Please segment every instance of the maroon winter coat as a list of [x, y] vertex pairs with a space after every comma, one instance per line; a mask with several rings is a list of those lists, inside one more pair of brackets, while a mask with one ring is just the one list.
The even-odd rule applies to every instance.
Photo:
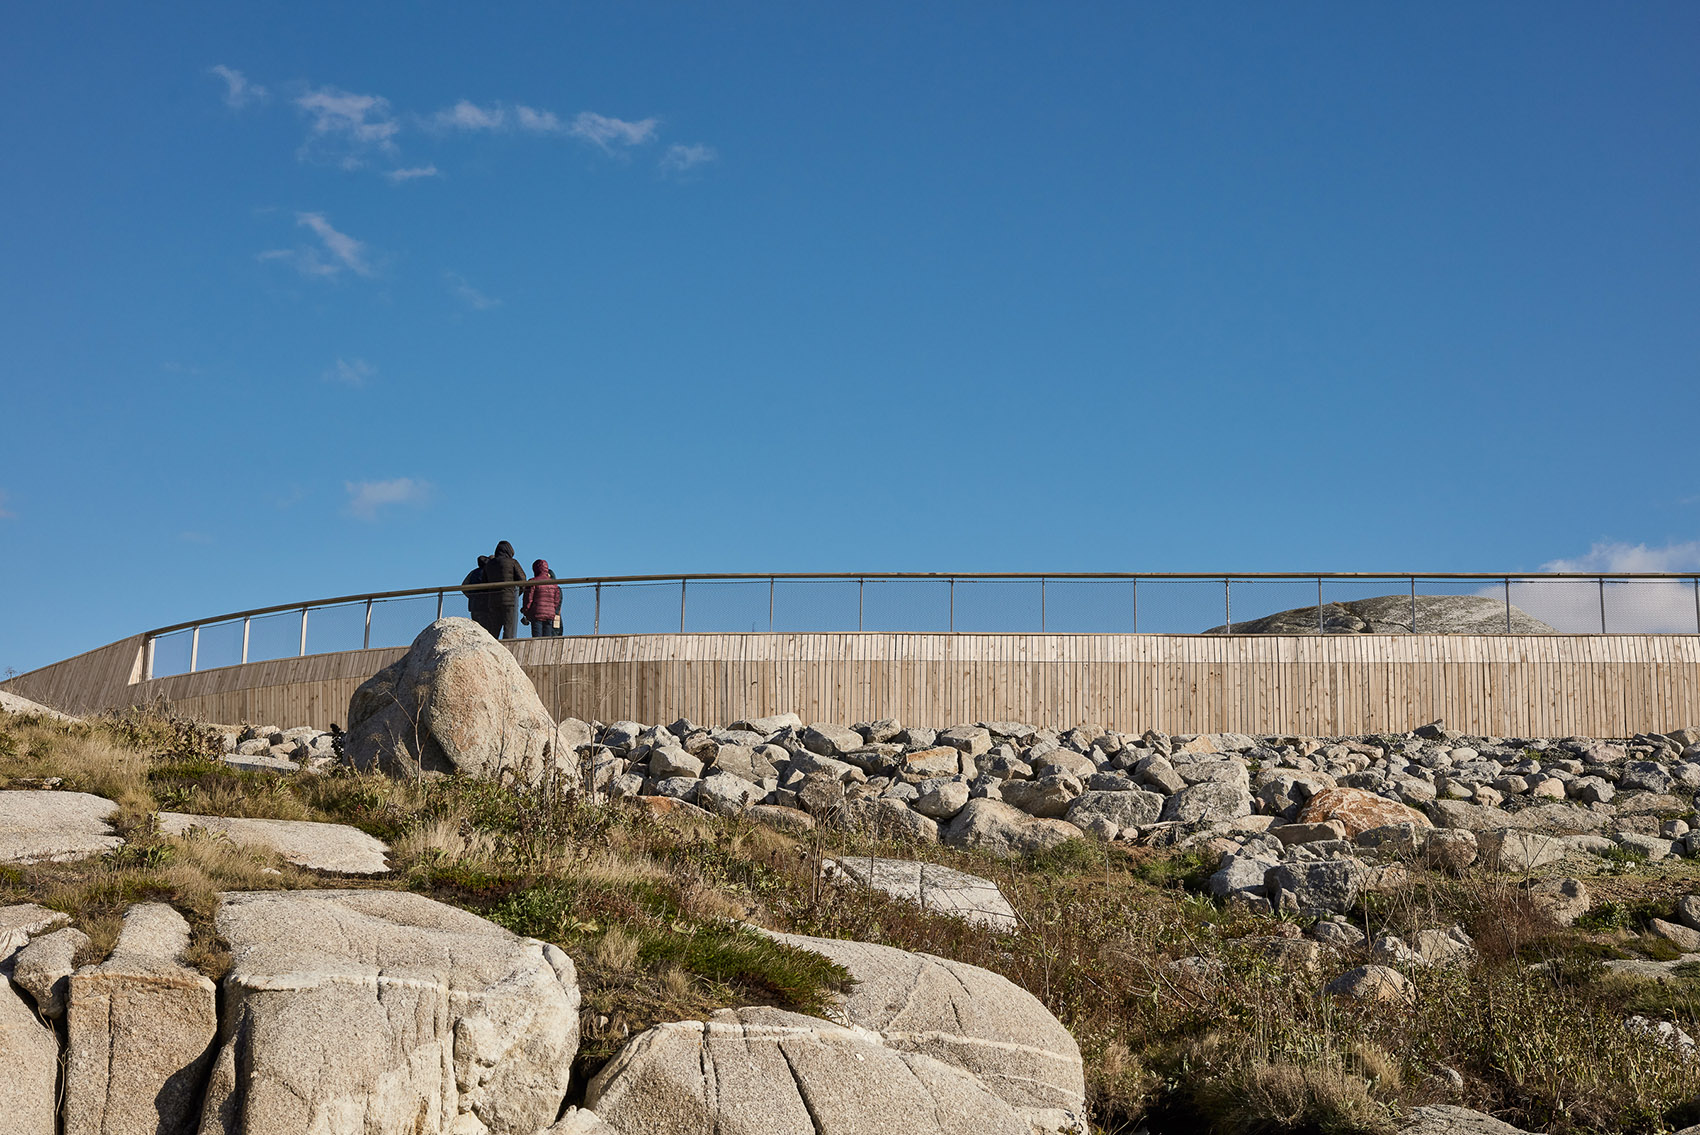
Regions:
[[[552, 623], [560, 610], [561, 600], [560, 588], [552, 582], [525, 588], [526, 599], [521, 609], [528, 619], [538, 623]], [[546, 560], [539, 559], [533, 562], [533, 579], [554, 579]]]

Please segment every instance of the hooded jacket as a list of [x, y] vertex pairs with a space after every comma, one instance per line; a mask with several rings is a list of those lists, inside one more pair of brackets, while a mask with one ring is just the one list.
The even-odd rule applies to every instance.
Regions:
[[[560, 586], [550, 583], [537, 585], [526, 589], [526, 598], [521, 608], [522, 613], [535, 623], [552, 623], [560, 610], [561, 596]], [[533, 562], [533, 579], [554, 579], [553, 574], [546, 560], [538, 559]]]
[[[524, 582], [527, 578], [524, 569], [514, 558], [512, 545], [504, 540], [497, 545], [494, 553], [483, 567], [483, 581], [487, 583]], [[490, 609], [508, 609], [518, 606], [517, 588], [505, 588], [485, 593], [489, 596]]]
[[464, 590], [468, 585], [483, 583], [483, 570], [490, 557], [482, 555], [477, 558], [477, 566], [463, 578], [463, 595], [467, 600], [470, 614], [475, 616], [489, 609], [491, 593], [483, 591], [470, 591]]

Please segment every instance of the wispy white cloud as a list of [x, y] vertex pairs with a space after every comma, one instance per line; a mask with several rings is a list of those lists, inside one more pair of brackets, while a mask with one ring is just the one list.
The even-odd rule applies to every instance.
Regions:
[[564, 133], [568, 127], [552, 111], [542, 110], [519, 104], [515, 109], [515, 121], [520, 130], [536, 133]]
[[497, 103], [485, 108], [464, 99], [457, 102], [454, 106], [438, 112], [431, 118], [431, 124], [438, 129], [472, 131], [496, 131], [504, 128], [507, 121], [506, 111]]
[[430, 487], [429, 483], [403, 477], [381, 481], [345, 482], [345, 489], [348, 495], [347, 511], [351, 516], [368, 521], [375, 520], [379, 509], [389, 506], [405, 504], [418, 505], [428, 498]]
[[717, 160], [718, 154], [714, 148], [703, 144], [675, 144], [668, 147], [660, 159], [658, 165], [664, 172], [682, 173], [697, 167]]
[[393, 169], [385, 172], [384, 176], [394, 183], [398, 184], [417, 179], [426, 178], [433, 178], [441, 176], [439, 169], [435, 164], [424, 166]]
[[374, 152], [392, 153], [396, 149], [394, 139], [402, 125], [391, 112], [389, 101], [381, 96], [353, 93], [330, 87], [309, 90], [295, 98], [295, 105], [309, 118], [309, 136], [298, 155], [304, 158], [330, 159], [349, 169], [362, 167]]
[[660, 121], [653, 117], [633, 122], [586, 111], [575, 116], [567, 132], [609, 151], [618, 146], [632, 147], [652, 141]]
[[326, 369], [321, 376], [325, 381], [333, 381], [356, 387], [362, 386], [377, 374], [377, 367], [362, 358], [345, 359], [338, 357], [332, 367]]
[[361, 276], [372, 276], [373, 270], [368, 259], [364, 242], [335, 229], [321, 213], [297, 213], [297, 224], [311, 230], [320, 240], [320, 247], [299, 246], [293, 249], [274, 249], [259, 253], [258, 258], [263, 261], [276, 260], [292, 264], [301, 274], [311, 277], [333, 277], [348, 269]]
[[250, 81], [241, 71], [220, 64], [209, 68], [209, 73], [223, 80], [226, 85], [224, 100], [228, 106], [234, 109], [240, 109], [252, 103], [264, 102], [268, 96], [266, 88]]
[[1589, 552], [1579, 557], [1555, 559], [1542, 565], [1542, 570], [1552, 572], [1599, 572], [1612, 573], [1700, 571], [1700, 540], [1650, 547], [1644, 543], [1631, 545], [1623, 542], [1597, 542], [1591, 545]]
[[465, 278], [454, 272], [448, 270], [444, 275], [445, 280], [452, 293], [472, 310], [486, 310], [499, 306], [502, 301], [486, 294], [471, 285]]

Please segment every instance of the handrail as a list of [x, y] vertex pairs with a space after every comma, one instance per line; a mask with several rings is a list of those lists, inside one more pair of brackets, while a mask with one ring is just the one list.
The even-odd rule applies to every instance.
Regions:
[[440, 586], [353, 594], [256, 608], [185, 621], [143, 632], [150, 639], [184, 630], [277, 613], [317, 609], [357, 602], [529, 587], [547, 583], [563, 587], [704, 581], [879, 580], [997, 580], [1002, 581], [1119, 580], [1182, 580], [1251, 582], [1261, 580], [1402, 580], [1415, 581], [1482, 580], [1498, 582], [1531, 582], [1545, 580], [1584, 580], [1595, 581], [1661, 580], [1700, 582], [1700, 572], [1526, 572], [1522, 573], [1396, 572], [1272, 572], [1138, 573], [1114, 572], [866, 572], [770, 573], [703, 573], [563, 578], [476, 584], [454, 583]]

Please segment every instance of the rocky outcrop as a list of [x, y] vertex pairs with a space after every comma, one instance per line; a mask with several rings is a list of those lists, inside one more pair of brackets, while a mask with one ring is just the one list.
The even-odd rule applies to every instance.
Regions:
[[1432, 826], [1427, 817], [1409, 806], [1358, 788], [1335, 787], [1324, 789], [1311, 796], [1299, 813], [1298, 823], [1338, 822], [1343, 828], [1345, 836], [1350, 839], [1370, 829], [1408, 823], [1424, 828]]
[[1399, 1135], [1532, 1135], [1528, 1131], [1518, 1128], [1480, 1112], [1452, 1105], [1431, 1105], [1415, 1108], [1399, 1128]]
[[1073, 838], [1081, 838], [1081, 831], [1065, 821], [1032, 817], [1012, 805], [988, 798], [971, 801], [941, 832], [941, 841], [953, 847], [981, 849], [998, 856], [1006, 857], [1047, 849]]
[[214, 983], [181, 961], [191, 939], [188, 925], [181, 915], [165, 904], [137, 904], [126, 913], [116, 946], [106, 962], [75, 971], [69, 978], [65, 1012], [66, 1041], [64, 1124], [65, 1135], [185, 1135], [194, 1131], [218, 1025]]
[[[1407, 593], [1325, 605], [1297, 608], [1228, 626], [1213, 627], [1201, 633], [1247, 635], [1383, 634], [1412, 634], [1413, 598]], [[1415, 597], [1416, 634], [1507, 634], [1507, 607], [1504, 599], [1480, 596], [1419, 595]], [[1510, 634], [1557, 634], [1554, 628], [1514, 607], [1510, 607]]]
[[393, 775], [416, 776], [423, 772], [455, 773], [492, 779], [513, 778], [535, 783], [549, 765], [576, 777], [574, 751], [561, 744], [553, 721], [513, 656], [470, 619], [442, 618], [417, 637], [406, 655], [359, 686], [350, 701], [344, 751], [356, 768], [378, 768]]
[[295, 1135], [300, 1132], [430, 1131], [472, 1135], [531, 1135], [553, 1123], [560, 1110], [577, 1045], [579, 994], [572, 962], [556, 947], [516, 936], [474, 915], [407, 892], [327, 891], [233, 893], [222, 896], [216, 923], [233, 956], [225, 984], [226, 1016], [207, 1094], [201, 1135]]
[[891, 1047], [930, 1056], [972, 1074], [1003, 1100], [1028, 1115], [1041, 1129], [1066, 1130], [1084, 1117], [1084, 1081], [1081, 1054], [1072, 1036], [1035, 997], [1001, 976], [972, 965], [877, 944], [785, 934], [769, 934], [781, 943], [821, 954], [848, 970], [857, 983], [843, 998], [843, 1014], [850, 1024], [876, 1032]]
[[76, 860], [98, 854], [124, 844], [107, 821], [119, 810], [116, 804], [102, 797], [78, 792], [46, 790], [0, 790], [0, 863], [26, 864], [35, 862]]
[[382, 841], [348, 825], [306, 821], [206, 816], [162, 811], [157, 815], [161, 832], [179, 836], [196, 829], [228, 839], [235, 844], [260, 847], [277, 853], [283, 860], [309, 869], [347, 874], [375, 875], [389, 873], [385, 857], [389, 849]]
[[32, 940], [15, 954], [12, 963], [12, 981], [32, 997], [41, 1016], [50, 1020], [58, 1019], [65, 1013], [70, 975], [76, 970], [74, 961], [78, 953], [90, 945], [89, 936], [74, 928], [64, 928], [43, 935]]
[[4, 1117], [4, 1129], [17, 1135], [56, 1135], [55, 1102], [58, 1070], [59, 1044], [53, 1030], [40, 1022], [21, 996], [0, 977], [0, 1117]]
[[996, 884], [986, 879], [932, 863], [889, 858], [856, 856], [823, 861], [823, 872], [840, 874], [856, 882], [938, 913], [950, 915], [997, 930], [1012, 930], [1018, 925], [1015, 912]]
[[708, 1020], [663, 1024], [638, 1035], [589, 1083], [586, 1107], [622, 1135], [772, 1135], [777, 1132], [810, 1132], [829, 1135], [1030, 1135], [1030, 1124], [971, 1075], [925, 1055], [888, 1047], [873, 1033], [768, 1007], [715, 1011]]

